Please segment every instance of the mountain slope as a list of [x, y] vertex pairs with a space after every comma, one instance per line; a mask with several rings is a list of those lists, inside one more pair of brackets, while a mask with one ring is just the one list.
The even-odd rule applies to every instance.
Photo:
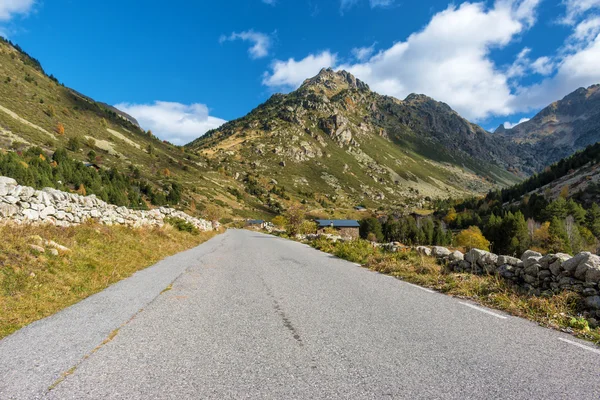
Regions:
[[373, 93], [367, 85], [344, 71], [336, 72], [325, 68], [316, 77], [306, 80], [298, 90], [287, 95], [277, 94], [243, 118], [230, 122], [187, 145], [201, 155], [215, 160], [234, 175], [278, 183], [294, 195], [301, 195], [327, 203], [351, 205], [361, 201], [374, 205], [393, 204], [403, 205], [429, 197], [436, 198], [485, 192], [494, 187], [511, 185], [520, 179], [506, 169], [520, 171], [521, 163], [515, 152], [500, 144], [494, 136], [462, 118], [448, 106], [422, 95], [411, 95], [403, 101]]
[[514, 202], [526, 195], [536, 194], [545, 196], [549, 200], [553, 200], [559, 197], [574, 197], [586, 206], [600, 202], [600, 143], [596, 143], [568, 157], [563, 159], [547, 168], [542, 172], [531, 177], [519, 184], [501, 191], [503, 202]]
[[537, 156], [531, 160], [537, 171], [541, 170], [545, 167], [586, 147], [600, 141], [600, 85], [594, 85], [587, 88], [580, 88], [562, 99], [551, 104], [530, 120], [520, 124], [510, 129], [506, 129], [502, 126], [496, 130], [495, 135], [520, 145]]
[[[210, 205], [221, 207], [223, 215], [240, 216], [254, 215], [269, 211], [251, 196], [236, 197], [229, 192], [242, 189], [242, 185], [229, 177], [217, 172], [217, 167], [211, 164], [209, 160], [162, 141], [139, 128], [137, 121], [130, 116], [60, 84], [56, 78], [47, 75], [38, 61], [31, 57], [18, 47], [4, 40], [0, 40], [0, 151], [5, 153], [3, 174], [25, 174], [22, 169], [28, 169], [28, 174], [37, 174], [40, 168], [48, 169], [52, 155], [58, 149], [66, 149], [67, 157], [80, 163], [87, 162], [107, 173], [102, 174], [75, 172], [73, 181], [68, 186], [57, 167], [48, 172], [46, 178], [31, 181], [50, 185], [49, 179], [54, 179], [54, 186], [66, 190], [76, 190], [80, 186], [74, 182], [80, 178], [97, 183], [102, 179], [105, 186], [112, 170], [124, 175], [129, 182], [119, 186], [119, 190], [140, 192], [150, 207], [166, 202], [172, 185], [176, 184], [183, 192], [179, 204], [172, 204], [197, 215]], [[27, 150], [39, 146], [46, 164], [40, 166]], [[95, 185], [96, 189], [87, 186], [87, 194], [96, 193], [103, 190]], [[80, 165], [67, 163], [69, 170], [79, 169]], [[125, 193], [125, 199], [140, 198], [130, 193]], [[148, 184], [155, 196], [145, 195]]]

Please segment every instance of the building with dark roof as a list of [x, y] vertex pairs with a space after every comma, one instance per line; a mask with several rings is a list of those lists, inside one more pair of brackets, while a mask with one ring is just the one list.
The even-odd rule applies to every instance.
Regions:
[[318, 233], [324, 233], [328, 229], [335, 229], [339, 235], [345, 238], [353, 239], [357, 239], [359, 236], [359, 229], [360, 225], [358, 221], [354, 220], [325, 220], [319, 219], [315, 221], [318, 225]]

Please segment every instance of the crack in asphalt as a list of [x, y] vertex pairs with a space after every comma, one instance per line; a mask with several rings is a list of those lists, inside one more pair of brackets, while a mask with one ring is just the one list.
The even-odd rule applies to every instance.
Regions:
[[261, 276], [261, 281], [265, 288], [267, 294], [271, 299], [273, 303], [273, 308], [278, 315], [281, 319], [285, 328], [289, 330], [293, 337], [298, 343], [301, 347], [305, 345], [304, 344], [301, 337], [299, 333], [292, 323], [288, 316], [286, 314], [282, 307], [277, 300], [270, 287], [266, 283]]

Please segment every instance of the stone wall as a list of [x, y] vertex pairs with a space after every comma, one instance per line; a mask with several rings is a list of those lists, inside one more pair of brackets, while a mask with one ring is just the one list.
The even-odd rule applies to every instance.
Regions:
[[585, 303], [593, 318], [600, 319], [600, 297], [599, 293], [600, 273], [600, 256], [587, 252], [579, 253], [573, 257], [563, 253], [543, 255], [537, 252], [529, 250], [524, 253], [520, 259], [512, 257], [497, 255], [483, 250], [473, 249], [466, 254], [457, 251], [452, 252], [442, 247], [435, 247], [431, 248], [420, 246], [416, 248], [418, 253], [435, 257], [447, 265], [448, 269], [455, 272], [466, 272], [476, 274], [497, 274], [533, 294], [540, 295], [550, 295], [559, 293], [565, 290], [570, 290], [581, 294], [585, 299]]
[[134, 210], [109, 204], [97, 198], [93, 195], [87, 196], [64, 192], [50, 188], [39, 190], [29, 187], [18, 185], [14, 179], [0, 176], [0, 220], [22, 223], [49, 223], [59, 226], [67, 226], [76, 225], [91, 219], [110, 225], [118, 224], [134, 227], [163, 225], [165, 217], [172, 217], [184, 219], [202, 231], [208, 231], [214, 229], [209, 221], [195, 218], [181, 211], [166, 207], [150, 210]]

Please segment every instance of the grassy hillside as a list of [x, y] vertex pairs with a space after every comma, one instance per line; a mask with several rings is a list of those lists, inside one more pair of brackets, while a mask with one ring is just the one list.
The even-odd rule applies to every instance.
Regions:
[[[104, 171], [113, 171], [123, 175], [126, 183], [118, 187], [126, 198], [142, 198], [141, 208], [166, 203], [174, 183], [182, 189], [181, 200], [175, 206], [194, 214], [202, 214], [208, 208], [218, 208], [209, 213], [225, 217], [247, 216], [265, 212], [266, 208], [250, 196], [237, 197], [229, 192], [244, 189], [240, 183], [218, 171], [218, 166], [206, 159], [182, 148], [165, 143], [118, 115], [111, 109], [63, 86], [53, 77], [47, 76], [38, 62], [3, 39], [0, 43], [0, 147], [4, 152], [4, 157], [13, 152], [12, 161], [22, 166], [5, 168], [3, 173], [21, 178], [25, 175], [37, 175], [38, 165], [31, 164], [31, 154], [25, 155], [28, 148], [37, 147], [42, 151], [42, 157], [52, 163], [52, 154], [58, 149], [65, 149], [67, 158], [92, 164]], [[48, 179], [33, 186], [46, 185], [68, 190], [79, 190], [82, 179], [76, 179], [72, 182], [63, 182], [57, 173], [50, 171]], [[95, 171], [86, 174], [93, 175], [88, 181], [96, 181], [106, 186], [107, 180], [94, 175]], [[90, 194], [99, 191], [89, 187], [85, 189]], [[148, 188], [152, 189], [154, 196], [148, 194]], [[20, 168], [28, 171], [14, 172]], [[26, 180], [22, 184], [33, 183]]]

